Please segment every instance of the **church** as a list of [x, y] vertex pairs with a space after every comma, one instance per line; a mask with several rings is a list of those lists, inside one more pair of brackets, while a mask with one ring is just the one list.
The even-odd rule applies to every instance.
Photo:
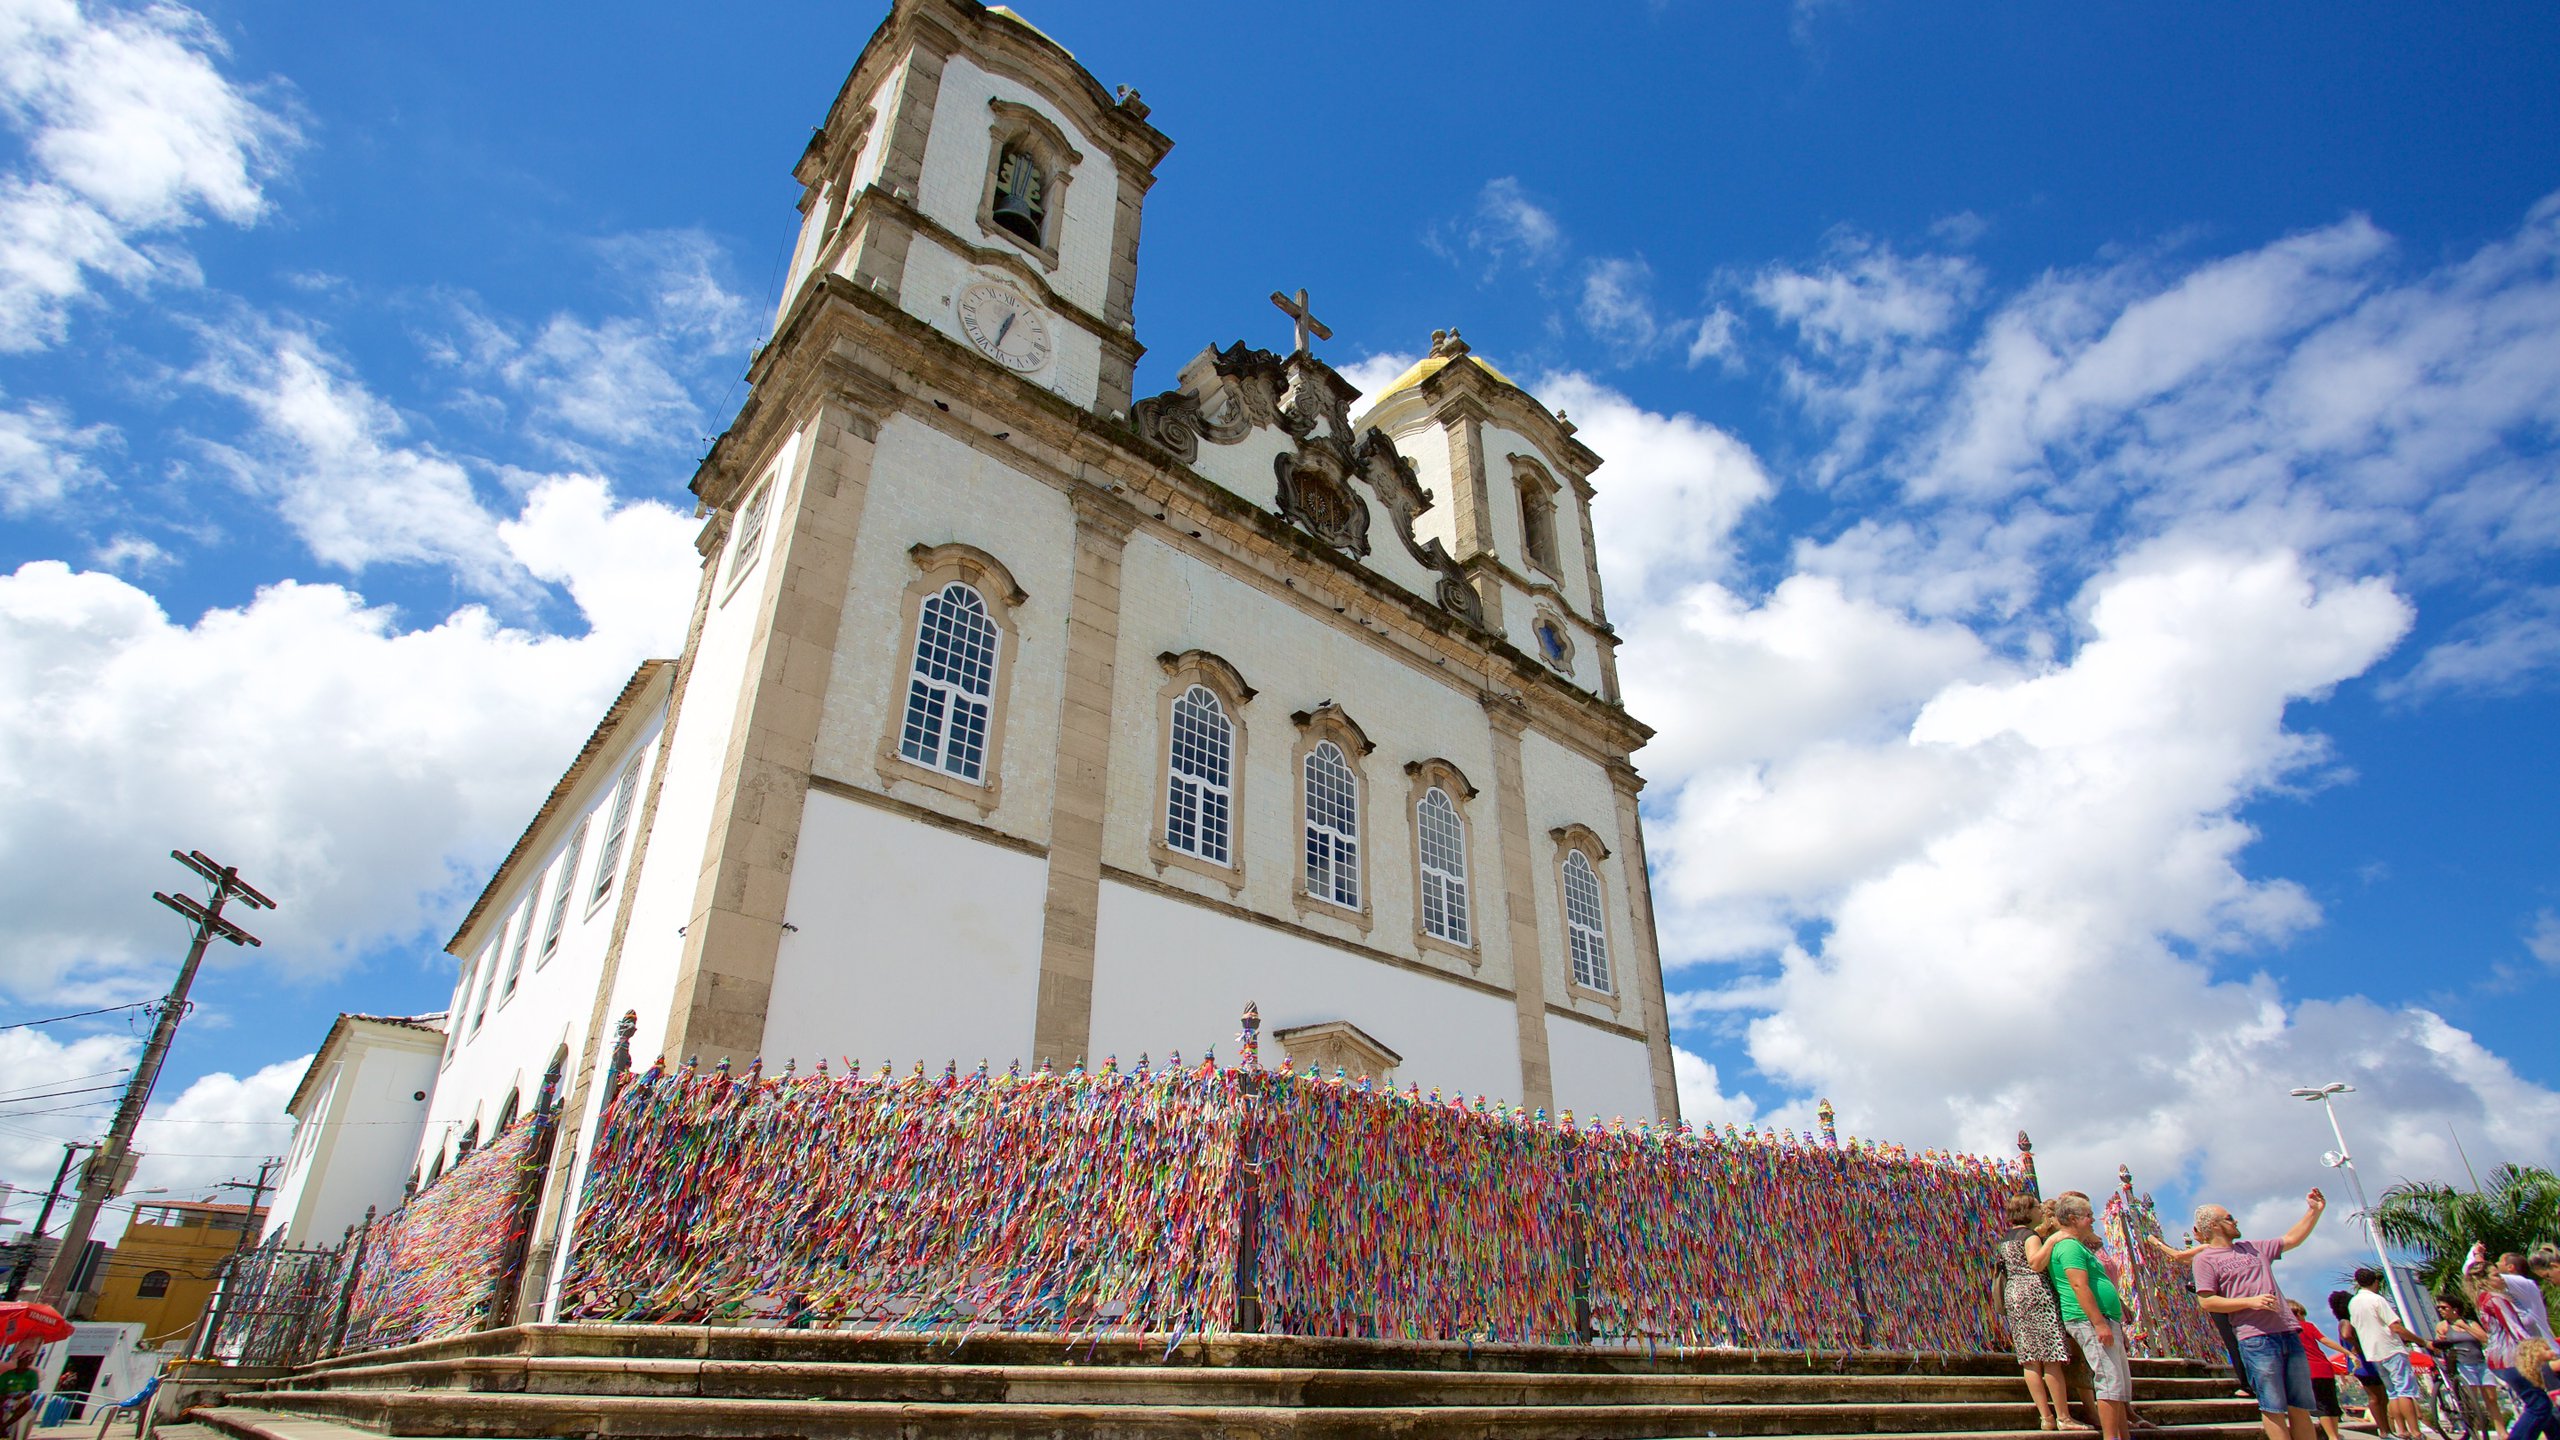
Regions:
[[[1678, 1108], [1632, 757], [1651, 732], [1623, 708], [1590, 520], [1597, 456], [1566, 421], [1444, 332], [1410, 372], [1364, 396], [1315, 353], [1329, 332], [1303, 290], [1250, 307], [1290, 348], [1203, 347], [1164, 394], [1134, 394], [1141, 217], [1169, 140], [1134, 91], [1107, 92], [1067, 51], [1009, 11], [964, 0], [896, 0], [797, 162], [804, 218], [772, 338], [752, 360], [749, 397], [699, 469], [701, 579], [681, 653], [635, 672], [450, 940], [462, 967], [417, 1167], [422, 1180], [547, 1096], [563, 1100], [563, 1157], [581, 1155], [623, 1015], [640, 1058], [1065, 1067], [1231, 1046], [1241, 1008], [1258, 1003], [1270, 1058], [1557, 1111], [1670, 1120]], [[537, 1229], [546, 1261], [566, 1211], [555, 1182]]]

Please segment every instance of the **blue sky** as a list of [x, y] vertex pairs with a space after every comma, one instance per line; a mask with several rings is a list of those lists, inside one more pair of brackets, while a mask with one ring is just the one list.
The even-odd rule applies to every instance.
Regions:
[[[2555, 1160], [2560, 1074], [2545, 1024], [2560, 963], [2560, 775], [2546, 743], [2560, 671], [2560, 100], [2560, 12], [2547, 5], [2078, 7], [1667, 0], [1557, 11], [1547, 6], [1028, 9], [1107, 84], [1137, 85], [1176, 146], [1149, 201], [1138, 302], [1148, 392], [1203, 343], [1286, 338], [1263, 294], [1307, 285], [1355, 377], [1389, 374], [1445, 325], [1573, 416], [1603, 455], [1599, 538], [1637, 712], [1663, 733], [1640, 760], [1691, 1109], [1798, 1125], [1825, 1093], [1859, 1132], [1982, 1148], [2024, 1123], [2076, 1179], [2128, 1162], [2170, 1200], [2209, 1190], [2264, 1228], [2319, 1174], [2325, 1135], [2282, 1089], [2345, 1076], [2374, 1180], [2502, 1159]], [[180, 932], [150, 900], [174, 843], [234, 859], [283, 899], [264, 950], [212, 969], [163, 1089], [160, 1182], [195, 1186], [282, 1148], [274, 1107], [336, 1011], [439, 1009], [453, 982], [439, 942], [632, 663], [681, 635], [693, 460], [735, 407], [796, 223], [790, 166], [877, 17], [864, 7], [161, 5], [0, 2], [0, 663], [0, 870], [16, 933], [0, 952], [0, 1023], [133, 999], [161, 984]], [[0, 1032], [11, 1075], [110, 1073], [133, 1042], [119, 1019]], [[99, 1111], [0, 1100], [0, 1175], [29, 1184]]]

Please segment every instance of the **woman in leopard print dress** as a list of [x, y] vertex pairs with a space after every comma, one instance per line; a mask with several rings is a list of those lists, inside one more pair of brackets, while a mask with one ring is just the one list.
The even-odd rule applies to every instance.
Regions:
[[1996, 1257], [2001, 1268], [2003, 1307], [2013, 1348], [2039, 1415], [2041, 1430], [2085, 1430], [2091, 1427], [2070, 1418], [2068, 1381], [2068, 1352], [2056, 1302], [2046, 1277], [2046, 1257], [2053, 1226], [2039, 1200], [2020, 1193], [2009, 1198], [2005, 1213], [2011, 1228], [1998, 1244]]

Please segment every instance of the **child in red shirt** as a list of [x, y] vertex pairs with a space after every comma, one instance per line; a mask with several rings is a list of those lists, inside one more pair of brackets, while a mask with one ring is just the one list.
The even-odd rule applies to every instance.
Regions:
[[2340, 1419], [2342, 1414], [2337, 1389], [2337, 1379], [2352, 1370], [2352, 1359], [2336, 1348], [2310, 1319], [2301, 1302], [2288, 1300], [2292, 1312], [2301, 1324], [2307, 1365], [2315, 1400], [2314, 1414], [2326, 1440], [2341, 1440]]

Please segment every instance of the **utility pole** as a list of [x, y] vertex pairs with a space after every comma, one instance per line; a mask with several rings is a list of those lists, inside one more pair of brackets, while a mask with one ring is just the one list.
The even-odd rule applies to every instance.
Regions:
[[36, 1251], [54, 1207], [66, 1184], [72, 1160], [79, 1150], [95, 1148], [87, 1142], [65, 1142], [64, 1156], [55, 1181], [46, 1193], [33, 1229], [23, 1238], [6, 1287], [6, 1299], [14, 1300], [19, 1296], [32, 1265]]
[[264, 1195], [272, 1186], [271, 1178], [283, 1165], [281, 1158], [271, 1157], [262, 1160], [255, 1181], [233, 1180], [219, 1183], [214, 1189], [245, 1189], [250, 1191], [250, 1199], [243, 1225], [242, 1237], [234, 1251], [249, 1249], [255, 1242], [255, 1226]]
[[235, 868], [219, 864], [199, 850], [181, 853], [173, 850], [170, 855], [212, 885], [210, 899], [200, 902], [192, 896], [155, 892], [153, 899], [191, 920], [196, 930], [174, 986], [159, 1007], [151, 1037], [129, 1083], [106, 1138], [83, 1169], [77, 1200], [42, 1292], [43, 1303], [62, 1308], [103, 1204], [125, 1188], [136, 1160], [130, 1146], [188, 1003], [188, 994], [208, 945], [216, 936], [232, 944], [257, 947], [263, 942], [222, 916], [226, 904], [235, 899], [253, 909], [274, 909], [275, 902], [239, 879]]

